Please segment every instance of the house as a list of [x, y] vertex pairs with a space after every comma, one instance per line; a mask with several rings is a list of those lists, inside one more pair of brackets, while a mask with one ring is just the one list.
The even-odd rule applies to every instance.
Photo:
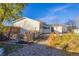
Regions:
[[79, 29], [74, 29], [74, 33], [75, 33], [79, 35]]
[[57, 25], [53, 25], [51, 26], [55, 29], [53, 30], [60, 33], [62, 33], [63, 29], [63, 26], [61, 25], [55, 24]]
[[23, 18], [21, 18], [15, 21], [14, 21], [12, 26], [17, 27], [23, 28], [24, 29], [28, 31], [37, 32], [39, 32], [41, 34], [42, 33], [46, 33], [47, 31], [47, 33], [51, 32], [50, 26], [49, 26], [43, 22], [39, 21], [40, 20], [35, 20], [25, 17]]
[[14, 21], [12, 26], [17, 27], [19, 27], [29, 31], [35, 31], [39, 32], [40, 28], [40, 24], [42, 24], [38, 21], [25, 17], [26, 18], [20, 18], [15, 21]]
[[[44, 34], [44, 35], [47, 34], [51, 32], [51, 27], [45, 23], [43, 22], [38, 20], [31, 19], [27, 17], [19, 18], [19, 19], [17, 19], [17, 20], [13, 21], [11, 25], [9, 25], [9, 26], [11, 29], [10, 29], [13, 33], [15, 30], [20, 33], [23, 34], [27, 32], [30, 32], [31, 36], [34, 36], [34, 37], [39, 37], [40, 34]], [[17, 29], [19, 30], [17, 31]], [[19, 29], [18, 28], [19, 28]]]
[[50, 27], [53, 27], [54, 31], [58, 32], [59, 33], [63, 33], [67, 32], [67, 27], [69, 26], [59, 24], [55, 24]]
[[[12, 26], [16, 27], [20, 27], [22, 29], [20, 30], [24, 29], [22, 30], [26, 31], [24, 30], [29, 31], [33, 33], [34, 33], [35, 37], [37, 37], [41, 34], [46, 34], [51, 32], [51, 30], [50, 26], [43, 22], [38, 20], [35, 20], [25, 17], [21, 18], [20, 18], [15, 21], [14, 21]], [[24, 31], [20, 31], [22, 32]]]
[[42, 23], [42, 25], [40, 27], [40, 34], [47, 34], [51, 33], [51, 26], [44, 23]]

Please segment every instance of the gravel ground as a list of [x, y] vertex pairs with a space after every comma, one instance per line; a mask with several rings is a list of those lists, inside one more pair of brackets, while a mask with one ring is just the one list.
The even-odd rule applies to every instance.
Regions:
[[65, 56], [67, 55], [63, 52], [57, 49], [53, 48], [49, 48], [45, 46], [37, 44], [33, 44], [27, 45], [29, 44], [24, 44], [24, 48], [23, 48], [12, 53], [8, 54], [8, 56]]

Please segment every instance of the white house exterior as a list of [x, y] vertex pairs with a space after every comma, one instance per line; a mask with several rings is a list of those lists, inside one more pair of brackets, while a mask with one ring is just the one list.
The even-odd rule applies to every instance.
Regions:
[[51, 26], [46, 25], [42, 25], [40, 29], [40, 33], [43, 34], [41, 33], [46, 34], [52, 33], [51, 32]]
[[60, 33], [64, 33], [67, 32], [67, 27], [69, 26], [63, 25], [58, 24], [56, 25], [52, 25], [52, 26], [54, 30], [55, 31]]
[[[43, 33], [47, 33], [51, 32], [51, 28], [48, 26], [46, 26], [48, 25], [40, 21], [35, 20], [25, 17], [26, 18], [21, 18], [15, 21], [14, 20], [13, 26], [16, 27], [20, 27], [24, 29], [29, 31], [33, 31], [40, 32], [40, 34]], [[46, 28], [45, 29], [45, 27], [46, 27]], [[47, 28], [48, 27], [50, 28]]]
[[[21, 18], [13, 22], [13, 26], [15, 27], [19, 27], [22, 28], [21, 31], [22, 29], [24, 30], [19, 32], [23, 33], [26, 31], [25, 30], [29, 31], [36, 34], [33, 35], [36, 37], [37, 37], [41, 34], [45, 34], [43, 35], [48, 34], [52, 31], [51, 30], [50, 26], [46, 26], [48, 25], [40, 21], [31, 19], [26, 17], [25, 18]], [[46, 27], [46, 28], [45, 29], [45, 27]], [[47, 29], [47, 27], [48, 27], [48, 28]], [[24, 31], [24, 32], [23, 32], [23, 31]]]
[[61, 25], [54, 25], [52, 26], [54, 30], [55, 31], [61, 33], [63, 32], [63, 26]]
[[39, 31], [40, 29], [40, 22], [29, 18], [24, 17], [26, 18], [21, 18], [14, 22], [13, 25], [13, 26], [20, 27], [26, 30], [33, 31]]
[[79, 35], [79, 29], [74, 29], [74, 33], [75, 33]]
[[61, 26], [53, 26], [54, 30], [59, 32], [62, 33], [63, 27]]

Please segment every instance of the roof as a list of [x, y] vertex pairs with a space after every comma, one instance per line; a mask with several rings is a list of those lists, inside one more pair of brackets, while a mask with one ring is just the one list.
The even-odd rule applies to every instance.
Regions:
[[67, 25], [59, 24], [54, 24], [50, 26], [69, 26], [71, 25]]
[[12, 22], [14, 23], [22, 20], [25, 19], [33, 21], [41, 22], [42, 21], [32, 19], [27, 17], [24, 17], [20, 18]]

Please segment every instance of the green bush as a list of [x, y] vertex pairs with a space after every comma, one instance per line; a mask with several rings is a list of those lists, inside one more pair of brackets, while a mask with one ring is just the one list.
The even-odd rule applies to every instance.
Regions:
[[[73, 42], [76, 41], [76, 44], [79, 43], [79, 35], [72, 33], [74, 34], [70, 33], [65, 33], [67, 34], [61, 34], [63, 35], [59, 36], [56, 42], [56, 46], [61, 47], [62, 48], [68, 44], [73, 41]], [[79, 45], [78, 44], [78, 46], [79, 46]]]

